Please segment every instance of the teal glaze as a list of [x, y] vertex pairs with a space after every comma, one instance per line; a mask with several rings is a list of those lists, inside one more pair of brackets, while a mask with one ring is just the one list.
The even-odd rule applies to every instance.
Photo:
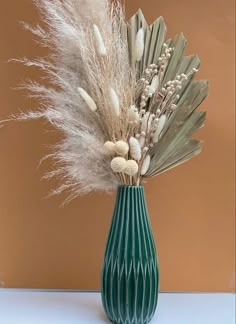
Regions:
[[144, 190], [143, 186], [119, 186], [112, 221], [108, 237], [102, 271], [102, 300], [105, 311], [108, 317], [113, 323], [126, 324], [145, 324], [150, 322], [156, 310], [158, 296], [159, 278], [156, 250], [146, 205]]

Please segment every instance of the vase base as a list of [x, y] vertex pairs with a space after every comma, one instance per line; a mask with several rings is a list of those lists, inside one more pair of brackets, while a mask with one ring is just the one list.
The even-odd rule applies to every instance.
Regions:
[[111, 323], [116, 324], [147, 324], [151, 322], [153, 317], [152, 315], [152, 317], [144, 321], [140, 319], [141, 320], [134, 320], [136, 319], [130, 320], [131, 319], [123, 320], [119, 319], [115, 320], [111, 320], [113, 319], [108, 318]]

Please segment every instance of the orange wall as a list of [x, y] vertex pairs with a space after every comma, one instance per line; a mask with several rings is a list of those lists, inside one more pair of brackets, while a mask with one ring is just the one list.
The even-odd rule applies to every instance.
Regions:
[[[209, 112], [206, 127], [197, 135], [206, 141], [203, 153], [192, 161], [148, 182], [146, 192], [151, 220], [159, 254], [161, 277], [161, 290], [180, 291], [233, 291], [235, 267], [234, 258], [235, 223], [234, 208], [234, 1], [176, 0], [163, 1], [151, 0], [127, 0], [126, 4], [128, 17], [141, 6], [150, 23], [159, 15], [165, 16], [169, 35], [183, 31], [190, 42], [186, 53], [198, 53], [203, 64], [198, 77], [210, 80], [211, 86], [210, 96], [203, 106]], [[54, 143], [57, 138], [56, 134], [47, 132], [48, 128], [44, 122], [15, 123], [0, 129], [0, 282], [7, 287], [56, 288], [98, 289], [103, 253], [114, 202], [114, 195], [95, 194], [80, 198], [64, 208], [59, 207], [63, 197], [43, 199], [49, 191], [56, 183], [40, 181], [40, 177], [52, 166], [47, 162], [37, 171], [38, 162], [47, 151], [44, 144]], [[37, 71], [26, 69], [18, 65], [5, 63], [9, 58], [26, 56], [45, 55], [45, 51], [39, 48], [32, 40], [32, 36], [20, 28], [19, 21], [23, 20], [32, 23], [37, 23], [38, 17], [31, 0], [0, 1], [0, 96], [1, 104], [0, 115], [1, 119], [22, 109], [35, 107], [35, 103], [23, 97], [21, 93], [11, 89], [28, 77], [36, 79], [40, 76]]]

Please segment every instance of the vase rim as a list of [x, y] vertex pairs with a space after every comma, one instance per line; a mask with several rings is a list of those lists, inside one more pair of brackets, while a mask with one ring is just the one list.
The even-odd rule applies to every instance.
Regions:
[[144, 186], [142, 185], [125, 185], [121, 184], [117, 186], [119, 187], [117, 188], [144, 188]]

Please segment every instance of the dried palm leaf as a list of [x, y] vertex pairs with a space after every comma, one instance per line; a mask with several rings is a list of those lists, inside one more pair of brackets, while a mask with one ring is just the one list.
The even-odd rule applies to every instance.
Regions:
[[[166, 41], [167, 46], [174, 49], [163, 74], [159, 87], [160, 88], [170, 81], [183, 74], [188, 77], [182, 83], [175, 102], [175, 110], [169, 114], [167, 121], [157, 143], [150, 149], [151, 161], [149, 169], [145, 176], [150, 177], [166, 171], [190, 159], [201, 151], [201, 143], [190, 138], [195, 131], [202, 127], [206, 116], [205, 112], [193, 112], [198, 107], [208, 94], [208, 82], [204, 81], [193, 81], [194, 75], [197, 71], [200, 65], [199, 56], [183, 56], [187, 42], [183, 34], [172, 39]], [[132, 17], [130, 22], [131, 30], [129, 33], [129, 41], [132, 46], [129, 47], [130, 51], [130, 58], [132, 58], [132, 54], [134, 35], [140, 26], [144, 26], [145, 35], [145, 49], [142, 62], [138, 66], [140, 74], [151, 64], [157, 64], [160, 56], [163, 52], [163, 46], [166, 29], [162, 17], [156, 20], [150, 28], [143, 24], [144, 19], [140, 11]], [[151, 110], [147, 103], [144, 110]]]

